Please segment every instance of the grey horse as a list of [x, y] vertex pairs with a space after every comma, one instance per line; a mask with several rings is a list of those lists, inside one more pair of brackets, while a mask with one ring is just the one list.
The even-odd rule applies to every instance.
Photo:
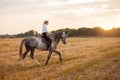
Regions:
[[[47, 65], [50, 58], [53, 52], [57, 53], [59, 56], [59, 58], [62, 65], [62, 60], [61, 53], [60, 52], [56, 50], [58, 44], [61, 39], [63, 43], [63, 44], [67, 44], [66, 43], [67, 32], [60, 32], [55, 35], [49, 37], [52, 39], [51, 48], [50, 46], [49, 50], [47, 50], [47, 45], [45, 39], [36, 37], [26, 38], [21, 41], [19, 49], [20, 59], [20, 61], [21, 59], [23, 63], [26, 56], [28, 53], [29, 52], [30, 52], [30, 56], [35, 62], [36, 63], [39, 65], [39, 64], [38, 60], [34, 58], [34, 53], [35, 49], [42, 50], [43, 51], [49, 51], [47, 59], [45, 65]], [[24, 43], [25, 45], [25, 51], [23, 55], [22, 53], [22, 48]]]

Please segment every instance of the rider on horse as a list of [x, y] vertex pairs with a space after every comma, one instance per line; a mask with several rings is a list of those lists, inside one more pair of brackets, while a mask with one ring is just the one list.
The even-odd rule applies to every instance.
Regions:
[[48, 20], [44, 21], [42, 28], [42, 38], [44, 38], [47, 42], [47, 49], [48, 51], [50, 47], [52, 42], [51, 38], [49, 37], [49, 33], [47, 27], [47, 26], [49, 22], [47, 21]]

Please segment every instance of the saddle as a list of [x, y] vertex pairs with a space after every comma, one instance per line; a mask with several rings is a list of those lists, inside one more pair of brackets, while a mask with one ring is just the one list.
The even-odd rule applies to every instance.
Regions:
[[45, 38], [41, 38], [42, 42], [46, 44], [47, 44], [47, 40]]
[[46, 44], [47, 46], [47, 50], [50, 48], [52, 40], [49, 38], [51, 37], [49, 37], [45, 35], [46, 36], [42, 36], [42, 42]]
[[46, 44], [46, 50], [48, 50], [50, 46], [49, 42], [44, 38], [41, 38], [41, 41]]
[[[47, 44], [48, 41], [43, 37], [41, 35], [41, 38], [42, 42]], [[52, 37], [53, 37], [53, 35], [49, 35]]]

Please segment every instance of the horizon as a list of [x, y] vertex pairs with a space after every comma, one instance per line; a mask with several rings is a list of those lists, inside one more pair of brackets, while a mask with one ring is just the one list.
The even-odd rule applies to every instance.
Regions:
[[0, 22], [0, 34], [16, 34], [24, 32], [31, 30], [34, 30], [40, 33], [41, 33], [41, 28], [44, 21], [44, 20], [48, 20], [50, 22], [48, 26], [49, 30], [50, 31], [67, 28], [71, 28], [76, 29], [83, 27], [90, 28], [96, 27], [97, 26], [102, 28], [106, 30], [112, 29], [113, 27], [117, 28], [116, 27], [120, 28], [120, 4], [119, 6], [120, 0], [58, 0], [60, 1], [54, 0], [12, 0], [14, 1], [8, 0], [0, 0]]
[[[98, 26], [94, 27], [80, 27], [75, 30], [78, 30], [80, 28], [90, 28], [90, 29], [98, 27], [104, 30], [104, 31], [113, 30], [114, 28], [117, 29], [119, 28], [120, 30], [120, 27], [113, 27], [110, 29], [105, 29]], [[11, 34], [6, 34], [8, 33], [4, 34], [0, 34], [1, 35], [15, 35], [27, 32], [32, 30], [39, 33], [40, 34], [42, 34], [37, 31], [32, 29], [31, 29], [29, 30], [28, 30], [24, 32], [17, 33]], [[62, 29], [68, 29], [66, 28], [61, 28], [59, 29], [58, 29], [50, 31], [51, 34], [52, 31], [56, 31]], [[76, 29], [74, 28], [67, 28], [70, 29]]]

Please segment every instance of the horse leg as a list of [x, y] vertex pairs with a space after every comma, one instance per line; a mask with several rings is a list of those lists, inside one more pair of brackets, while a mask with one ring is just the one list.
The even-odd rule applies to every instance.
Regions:
[[59, 51], [55, 51], [55, 50], [53, 51], [59, 55], [59, 59], [62, 65], [62, 60], [61, 53]]
[[30, 50], [26, 50], [23, 55], [23, 60], [24, 60], [29, 51]]
[[37, 59], [34, 58], [34, 54], [35, 48], [32, 48], [30, 53], [30, 57], [33, 59], [36, 64], [37, 62], [37, 65], [41, 65], [40, 64]]
[[23, 55], [22, 62], [23, 66], [24, 64], [24, 60], [29, 51], [30, 50], [26, 50]]
[[30, 53], [30, 57], [34, 60], [34, 50], [36, 49], [32, 48]]
[[49, 52], [46, 63], [44, 64], [47, 65], [50, 58], [52, 54], [52, 51], [49, 51]]

